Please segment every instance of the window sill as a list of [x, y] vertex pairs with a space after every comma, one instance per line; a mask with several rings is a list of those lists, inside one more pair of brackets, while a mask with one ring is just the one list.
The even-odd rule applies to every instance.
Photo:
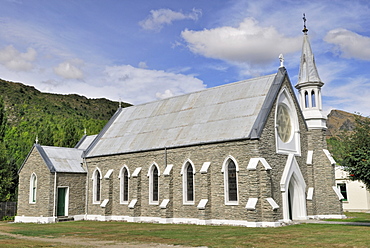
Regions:
[[237, 202], [225, 202], [225, 205], [234, 206], [239, 205], [239, 203]]

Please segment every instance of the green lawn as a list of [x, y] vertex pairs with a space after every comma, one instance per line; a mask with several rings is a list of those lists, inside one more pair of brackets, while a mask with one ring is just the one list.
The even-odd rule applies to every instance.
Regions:
[[[187, 225], [111, 222], [78, 221], [50, 224], [24, 224], [18, 223], [12, 224], [0, 223], [0, 231], [29, 236], [33, 236], [44, 237], [52, 239], [58, 237], [70, 236], [76, 238], [85, 238], [103, 240], [110, 240], [120, 242], [145, 243], [158, 243], [189, 246], [226, 247], [370, 247], [370, 226], [356, 226], [325, 224], [307, 224], [293, 225], [275, 228], [254, 228], [223, 226], [209, 226]], [[350, 217], [355, 216], [353, 220], [366, 221], [370, 221], [370, 214], [359, 214], [348, 213]], [[0, 242], [0, 248], [2, 245], [3, 237], [1, 235]]]

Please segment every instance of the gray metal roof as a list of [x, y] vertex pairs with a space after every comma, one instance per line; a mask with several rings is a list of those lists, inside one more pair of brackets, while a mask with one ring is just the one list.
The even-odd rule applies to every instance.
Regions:
[[36, 149], [37, 149], [51, 172], [55, 172], [78, 173], [86, 173], [81, 165], [82, 161], [82, 156], [83, 150], [74, 148], [53, 147], [49, 146], [42, 146], [35, 144]]
[[147, 150], [173, 147], [238, 139], [251, 138], [255, 132], [260, 132], [264, 123], [256, 123], [257, 121], [262, 122], [266, 120], [266, 116], [269, 112], [276, 95], [278, 89], [286, 75], [286, 71], [283, 67], [278, 73], [220, 86], [184, 95], [121, 109], [117, 112], [87, 150], [85, 156], [90, 157]]
[[84, 135], [81, 139], [76, 145], [74, 148], [85, 150], [86, 150], [93, 141], [97, 136], [98, 135], [90, 135], [88, 136]]

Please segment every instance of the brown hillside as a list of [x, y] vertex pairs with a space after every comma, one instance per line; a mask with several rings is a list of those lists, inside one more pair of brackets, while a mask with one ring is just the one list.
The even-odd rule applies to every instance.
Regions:
[[352, 131], [355, 125], [355, 117], [356, 115], [354, 114], [339, 110], [331, 110], [331, 111], [328, 116], [327, 123], [327, 138], [338, 135], [341, 131]]

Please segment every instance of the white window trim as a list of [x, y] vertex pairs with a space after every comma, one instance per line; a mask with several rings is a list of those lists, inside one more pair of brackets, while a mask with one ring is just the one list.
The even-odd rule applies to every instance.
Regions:
[[[30, 180], [30, 184], [29, 199], [29, 203], [32, 204], [36, 204], [37, 200], [37, 177], [36, 173], [33, 172], [31, 175]], [[34, 202], [33, 200], [34, 198]]]
[[[294, 102], [286, 86], [280, 92], [277, 98], [275, 114], [275, 132], [276, 148], [276, 152], [280, 154], [288, 154], [292, 153], [299, 156], [301, 155], [300, 136], [299, 124], [298, 119], [297, 110], [294, 104]], [[283, 142], [280, 138], [277, 131], [277, 122], [276, 124], [277, 116], [277, 112], [279, 104], [285, 105], [289, 112], [291, 118], [292, 130], [292, 136], [288, 142]]]
[[[101, 188], [102, 173], [101, 171], [98, 167], [94, 170], [92, 178], [93, 184], [93, 204], [100, 204], [101, 201], [101, 192], [102, 186]], [[99, 201], [96, 201], [97, 190], [96, 183], [97, 185], [95, 178], [96, 180], [96, 175], [97, 171], [99, 172], [100, 176], [100, 195], [99, 199], [100, 199]]]
[[[195, 203], [195, 177], [196, 171], [194, 165], [190, 159], [189, 159], [187, 160], [186, 160], [182, 167], [181, 173], [180, 173], [182, 176], [182, 180], [183, 198], [183, 205], [194, 205]], [[193, 201], [191, 201], [187, 200], [187, 172], [186, 168], [188, 163], [191, 167], [192, 165], [193, 173]]]
[[[230, 155], [224, 160], [224, 161], [221, 172], [224, 174], [224, 197], [225, 205], [239, 205], [239, 194], [238, 177], [239, 167], [237, 162], [235, 158]], [[236, 176], [237, 194], [237, 201], [230, 201], [229, 198], [229, 189], [228, 174], [228, 170], [227, 168], [229, 159], [230, 161], [231, 159], [234, 163], [236, 167]]]
[[[160, 187], [159, 188], [160, 183], [159, 179], [160, 177], [160, 173], [159, 166], [155, 163], [153, 163], [150, 167], [148, 171], [147, 177], [148, 175], [149, 179], [149, 205], [159, 205]], [[153, 193], [152, 195], [153, 189], [153, 171], [155, 167], [157, 168], [158, 172], [158, 199], [157, 201], [153, 201]]]
[[[120, 170], [118, 178], [120, 179], [120, 204], [124, 204], [127, 205], [129, 204], [129, 200], [130, 194], [129, 195], [130, 189], [130, 182], [129, 184], [130, 178], [130, 172], [127, 166], [128, 165], [123, 165], [121, 169]], [[126, 201], [124, 201], [124, 174], [123, 176], [124, 169], [126, 169], [128, 174], [128, 182], [127, 180], [128, 188], [128, 200]]]

